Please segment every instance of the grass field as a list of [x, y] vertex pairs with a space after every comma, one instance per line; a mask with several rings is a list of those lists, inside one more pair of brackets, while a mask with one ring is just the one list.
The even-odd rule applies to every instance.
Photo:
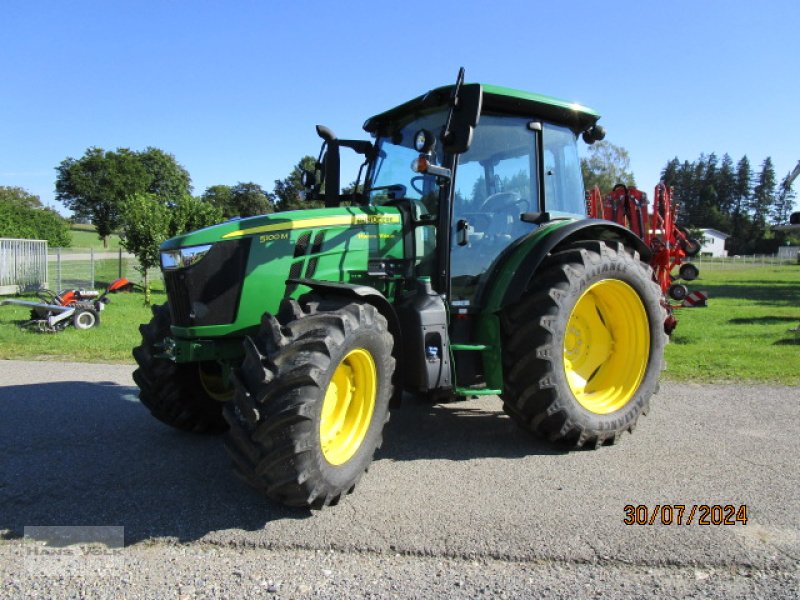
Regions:
[[673, 380], [706, 382], [733, 381], [778, 382], [793, 385], [800, 385], [800, 333], [788, 331], [800, 324], [800, 265], [732, 268], [728, 265], [707, 264], [702, 267], [700, 279], [691, 283], [690, 289], [708, 291], [709, 297], [708, 308], [679, 309], [675, 312], [680, 324], [672, 336], [666, 352], [668, 366], [666, 377]]
[[[664, 376], [672, 381], [721, 382], [742, 381], [800, 385], [800, 334], [788, 331], [800, 323], [800, 266], [729, 268], [704, 265], [700, 279], [692, 283], [691, 289], [708, 291], [710, 298], [708, 308], [677, 309], [679, 324], [666, 349], [667, 370]], [[28, 310], [20, 307], [0, 306], [0, 359], [51, 359], [96, 362], [132, 362], [131, 349], [139, 343], [138, 325], [150, 319], [150, 309], [143, 306], [141, 294], [116, 294], [103, 314], [101, 327], [86, 331], [78, 331], [71, 327], [57, 334], [44, 334], [20, 329], [16, 323], [27, 318]], [[153, 293], [153, 303], [162, 303], [166, 300], [162, 291]]]
[[[17, 324], [29, 318], [30, 309], [18, 306], [0, 306], [0, 359], [57, 360], [88, 362], [132, 363], [131, 349], [140, 343], [139, 324], [150, 321], [151, 309], [143, 305], [143, 295], [139, 293], [119, 293], [111, 296], [111, 303], [102, 311], [100, 326], [82, 332], [71, 326], [58, 333], [41, 333], [33, 329], [22, 329]], [[165, 303], [165, 293], [155, 291], [152, 296], [154, 304]]]
[[107, 249], [103, 247], [103, 242], [98, 236], [94, 228], [90, 226], [73, 225], [70, 229], [71, 242], [71, 249], [87, 249], [92, 248], [96, 250], [117, 251], [120, 247], [120, 240], [118, 235], [114, 234], [109, 236], [109, 244]]

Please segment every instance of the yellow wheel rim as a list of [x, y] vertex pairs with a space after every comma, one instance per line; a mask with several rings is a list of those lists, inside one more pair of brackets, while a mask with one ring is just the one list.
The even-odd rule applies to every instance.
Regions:
[[225, 385], [222, 375], [221, 369], [216, 365], [209, 370], [201, 364], [198, 366], [199, 380], [204, 391], [213, 399], [220, 402], [226, 402], [232, 400], [234, 396], [234, 388], [230, 385]]
[[331, 465], [342, 465], [352, 458], [364, 441], [374, 412], [377, 390], [377, 373], [375, 363], [370, 352], [359, 348], [348, 353], [336, 368], [327, 387], [323, 403], [320, 424], [320, 440], [323, 456]]
[[648, 316], [639, 295], [631, 286], [621, 280], [602, 280], [590, 286], [578, 299], [569, 317], [565, 334], [563, 355], [565, 372], [568, 384], [577, 401], [588, 411], [598, 414], [609, 414], [622, 408], [631, 400], [643, 379], [649, 359], [650, 339]]

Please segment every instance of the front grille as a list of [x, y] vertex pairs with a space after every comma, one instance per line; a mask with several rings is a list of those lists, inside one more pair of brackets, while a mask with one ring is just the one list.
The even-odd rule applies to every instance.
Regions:
[[173, 323], [177, 325], [186, 325], [190, 323], [191, 301], [186, 287], [183, 282], [184, 280], [183, 274], [179, 271], [169, 270], [171, 271], [164, 271], [164, 277], [169, 303], [170, 311]]
[[228, 324], [235, 320], [243, 283], [250, 243], [249, 239], [227, 241], [214, 244], [207, 254], [196, 264], [182, 269], [163, 271], [173, 325], [182, 326], [196, 326]]

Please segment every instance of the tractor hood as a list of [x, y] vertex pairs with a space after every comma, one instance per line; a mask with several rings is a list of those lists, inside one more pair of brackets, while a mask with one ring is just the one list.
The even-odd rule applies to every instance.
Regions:
[[228, 240], [242, 239], [251, 236], [259, 236], [264, 242], [280, 238], [280, 234], [302, 229], [313, 229], [335, 227], [351, 227], [394, 222], [399, 220], [396, 211], [388, 211], [380, 207], [337, 207], [328, 208], [301, 210], [273, 213], [242, 219], [235, 219], [178, 236], [165, 241], [160, 247], [161, 251], [215, 243]]
[[[401, 215], [397, 207], [350, 206], [283, 212], [230, 221], [172, 238], [161, 245], [160, 258], [172, 319], [172, 331], [176, 338], [195, 339], [205, 336], [243, 336], [257, 330], [264, 311], [276, 312], [283, 297], [297, 297], [306, 291], [300, 282], [313, 280], [373, 286], [383, 293], [387, 284], [385, 277], [376, 279], [372, 273], [371, 262], [382, 263], [386, 260], [401, 260], [404, 255]], [[200, 356], [193, 349], [185, 358]]]

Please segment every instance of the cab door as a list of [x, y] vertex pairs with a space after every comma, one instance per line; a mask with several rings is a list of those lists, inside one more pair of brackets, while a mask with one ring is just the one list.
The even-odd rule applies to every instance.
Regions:
[[521, 213], [540, 211], [537, 139], [541, 126], [529, 119], [503, 116], [484, 115], [475, 131], [473, 142], [469, 150], [459, 157], [456, 175], [453, 212], [450, 273], [451, 277], [451, 306], [458, 311], [469, 312], [475, 300], [476, 293], [494, 260], [515, 240], [533, 231], [538, 226], [520, 221]]

